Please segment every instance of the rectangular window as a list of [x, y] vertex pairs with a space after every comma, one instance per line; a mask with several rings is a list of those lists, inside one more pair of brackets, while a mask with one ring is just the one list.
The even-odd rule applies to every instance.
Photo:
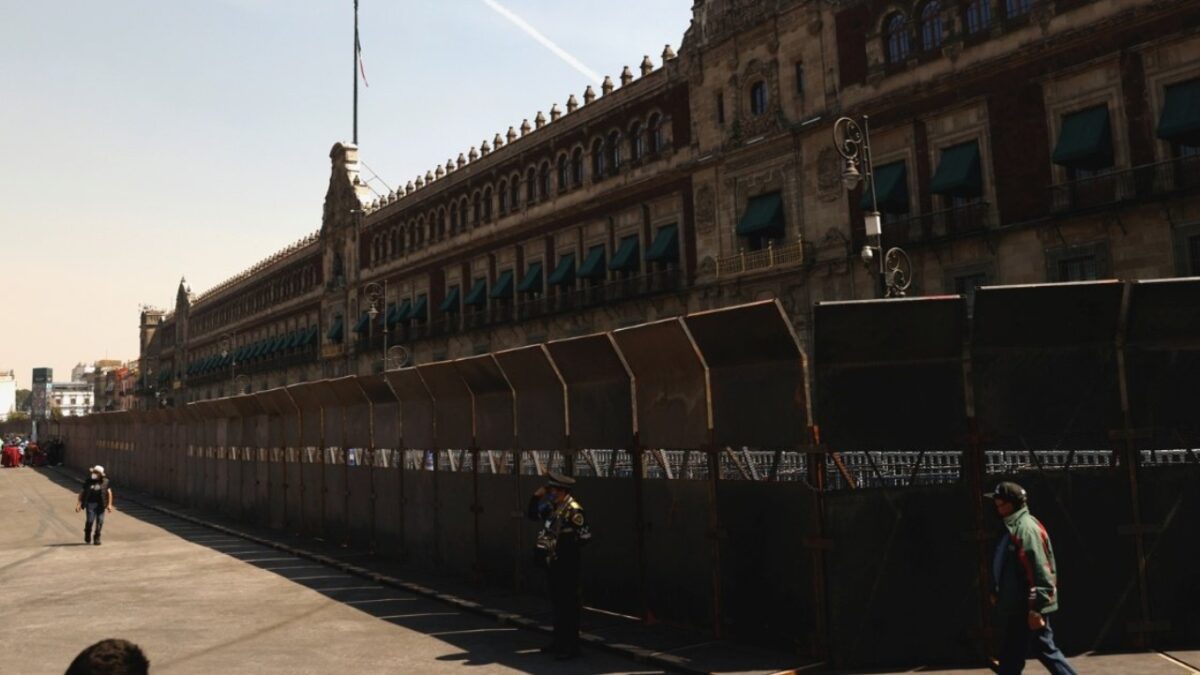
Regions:
[[724, 99], [722, 93], [718, 93], [716, 96], [716, 104], [717, 120], [719, 125], [725, 125], [725, 116]]
[[1196, 235], [1188, 238], [1187, 242], [1188, 258], [1190, 268], [1190, 274], [1194, 276], [1200, 276], [1200, 235]]
[[1067, 282], [1074, 281], [1087, 281], [1099, 279], [1096, 255], [1086, 255], [1062, 259], [1058, 261], [1059, 281]]
[[802, 62], [796, 62], [794, 69], [795, 75], [795, 91], [798, 97], [804, 97], [804, 68]]
[[954, 292], [964, 297], [968, 310], [968, 315], [972, 314], [977, 289], [990, 283], [986, 273], [972, 273], [955, 277], [954, 282]]

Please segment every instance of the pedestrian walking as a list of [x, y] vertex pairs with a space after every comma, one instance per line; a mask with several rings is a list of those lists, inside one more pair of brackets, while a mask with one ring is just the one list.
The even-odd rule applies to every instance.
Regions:
[[580, 618], [582, 605], [581, 590], [581, 549], [592, 537], [582, 506], [571, 495], [575, 479], [550, 471], [547, 483], [533, 494], [528, 504], [527, 517], [543, 523], [537, 536], [535, 552], [537, 562], [546, 569], [553, 611], [553, 642], [542, 649], [543, 653], [554, 654], [560, 661], [580, 656], [579, 640]]
[[1059, 675], [1076, 675], [1055, 642], [1048, 615], [1058, 610], [1057, 569], [1049, 535], [1043, 524], [1029, 512], [1026, 490], [1014, 482], [1002, 482], [984, 496], [992, 499], [1005, 528], [996, 546], [992, 563], [993, 586], [992, 600], [1002, 619], [1004, 634], [999, 660], [999, 675], [1021, 674], [1032, 646], [1036, 658], [1052, 673]]
[[64, 675], [147, 675], [149, 671], [149, 662], [143, 651], [138, 645], [123, 639], [104, 639], [82, 650], [68, 667]]
[[78, 496], [77, 504], [75, 509], [76, 513], [86, 508], [86, 520], [84, 532], [85, 543], [101, 545], [101, 534], [106, 514], [113, 511], [113, 494], [103, 466], [97, 465], [89, 468], [89, 477]]

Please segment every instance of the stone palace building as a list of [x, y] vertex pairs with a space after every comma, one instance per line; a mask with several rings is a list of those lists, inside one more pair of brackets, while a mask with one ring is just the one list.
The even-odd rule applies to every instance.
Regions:
[[838, 116], [869, 116], [877, 202], [883, 218], [883, 247], [902, 246], [913, 260], [913, 295], [963, 293], [970, 299], [978, 285], [1200, 275], [1200, 2], [1181, 0], [697, 0], [681, 46], [570, 98], [470, 148], [383, 198], [376, 198], [359, 175], [358, 149], [345, 143], [332, 146], [330, 179], [320, 230], [200, 295], [181, 282], [173, 311], [142, 311], [140, 391], [148, 405], [170, 405], [229, 393], [493, 351], [764, 298], [779, 298], [803, 339], [810, 334], [813, 302], [878, 297], [878, 281], [858, 255], [865, 242], [863, 187], [847, 192], [831, 131]]

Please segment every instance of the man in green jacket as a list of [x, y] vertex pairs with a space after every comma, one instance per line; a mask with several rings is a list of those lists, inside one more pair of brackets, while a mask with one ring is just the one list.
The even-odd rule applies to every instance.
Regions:
[[1055, 643], [1047, 615], [1058, 609], [1057, 583], [1055, 559], [1049, 536], [1044, 526], [1029, 512], [1026, 492], [1018, 483], [1002, 482], [984, 496], [993, 499], [997, 513], [1004, 522], [1005, 530], [997, 544], [993, 559], [993, 601], [1002, 617], [1004, 626], [1004, 639], [1000, 654], [999, 675], [1022, 673], [1032, 643], [1035, 647], [1035, 657], [1052, 673], [1060, 675], [1077, 675]]

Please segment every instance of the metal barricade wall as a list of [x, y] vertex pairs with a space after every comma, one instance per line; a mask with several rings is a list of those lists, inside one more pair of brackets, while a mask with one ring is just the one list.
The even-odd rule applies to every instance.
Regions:
[[[472, 396], [453, 362], [442, 362], [417, 367], [435, 403], [435, 437], [437, 449], [435, 464], [433, 506], [436, 522], [437, 552], [441, 555], [440, 566], [464, 577], [473, 578], [478, 570], [477, 529], [476, 474], [472, 417]], [[407, 506], [416, 506], [411, 500]]]
[[386, 378], [399, 402], [401, 430], [400, 450], [401, 454], [400, 483], [401, 516], [399, 526], [402, 537], [401, 549], [404, 559], [420, 566], [435, 566], [440, 558], [437, 533], [438, 524], [437, 511], [434, 507], [436, 490], [434, 470], [435, 436], [435, 409], [433, 399], [421, 375], [415, 367], [386, 372]]

